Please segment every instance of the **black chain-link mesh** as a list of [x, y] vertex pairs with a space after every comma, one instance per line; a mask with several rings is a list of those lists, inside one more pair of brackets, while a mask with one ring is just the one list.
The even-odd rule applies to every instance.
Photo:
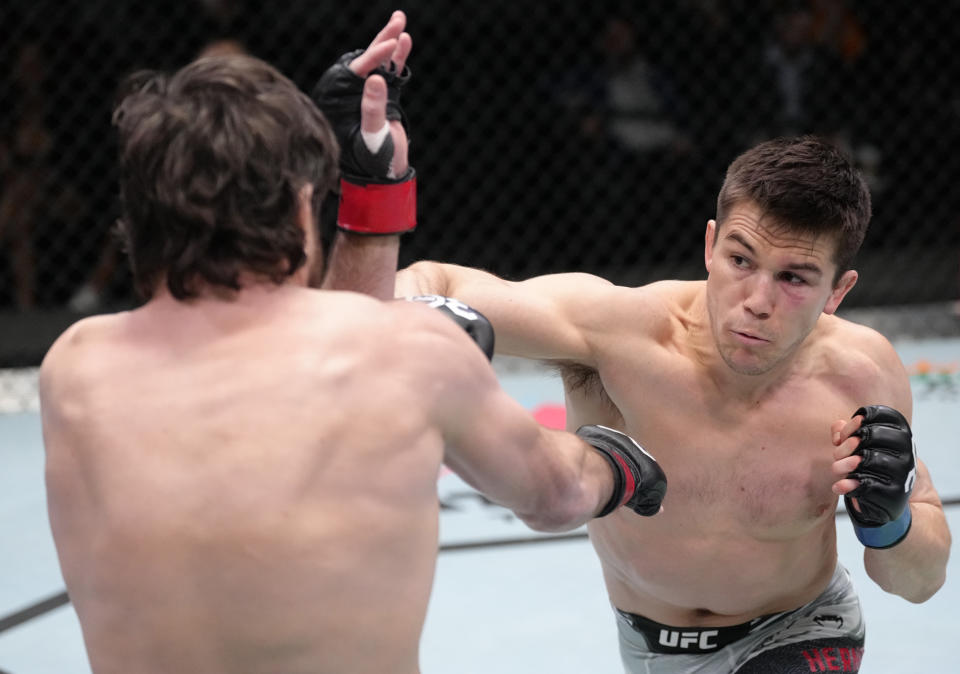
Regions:
[[630, 285], [664, 277], [702, 278], [702, 235], [727, 163], [750, 144], [775, 135], [810, 132], [831, 135], [853, 154], [871, 179], [876, 215], [859, 262], [861, 281], [847, 300], [848, 306], [953, 300], [957, 294], [960, 233], [957, 142], [960, 131], [956, 44], [960, 3], [940, 0], [805, 0], [671, 0], [638, 2], [527, 0], [364, 2], [201, 0], [159, 3], [113, 0], [5, 0], [0, 7], [0, 242], [0, 309], [72, 307], [83, 311], [134, 301], [122, 258], [109, 234], [117, 213], [114, 145], [108, 118], [114, 89], [121, 76], [137, 68], [176, 69], [210, 46], [234, 43], [276, 65], [306, 90], [341, 51], [365, 45], [395, 7], [406, 9], [414, 41], [413, 78], [405, 95], [413, 141], [411, 158], [419, 173], [419, 229], [404, 242], [403, 263], [424, 257], [469, 264], [513, 278], [560, 270], [584, 270]]

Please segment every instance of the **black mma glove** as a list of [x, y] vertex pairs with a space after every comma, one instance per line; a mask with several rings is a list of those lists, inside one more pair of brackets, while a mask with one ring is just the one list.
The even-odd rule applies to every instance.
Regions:
[[[341, 192], [337, 226], [353, 233], [374, 234], [393, 234], [414, 230], [416, 223], [416, 187], [415, 172], [411, 166], [403, 176], [390, 177], [389, 172], [394, 150], [392, 136], [388, 133], [376, 154], [370, 151], [361, 134], [361, 102], [365, 80], [349, 69], [349, 64], [365, 50], [360, 49], [344, 54], [321, 77], [311, 93], [312, 98], [331, 124], [340, 146]], [[400, 106], [400, 89], [410, 78], [410, 71], [406, 66], [400, 74], [393, 68], [379, 67], [370, 74], [380, 74], [387, 83], [386, 120], [399, 120], [407, 129], [406, 118]]]
[[[859, 408], [852, 416], [863, 415], [862, 427], [853, 434], [860, 438], [860, 442], [853, 454], [862, 456], [860, 464], [847, 477], [860, 481], [859, 486], [845, 496], [846, 509], [851, 518], [857, 538], [866, 546], [873, 548], [889, 548], [903, 540], [911, 527], [911, 513], [908, 502], [916, 477], [916, 461], [911, 429], [903, 415], [893, 408], [881, 405], [873, 405]], [[858, 513], [850, 498], [857, 498], [860, 510]]]
[[455, 299], [438, 295], [421, 295], [405, 299], [409, 301], [420, 302], [440, 311], [452, 319], [465, 330], [468, 335], [478, 344], [489, 360], [493, 357], [495, 341], [495, 334], [492, 326], [488, 319], [479, 312], [460, 301]]
[[667, 488], [667, 478], [655, 459], [628, 435], [606, 427], [597, 425], [584, 425], [577, 430], [576, 434], [598, 451], [610, 463], [614, 476], [614, 488], [611, 498], [596, 517], [603, 517], [624, 505], [643, 516], [651, 516], [658, 513]]

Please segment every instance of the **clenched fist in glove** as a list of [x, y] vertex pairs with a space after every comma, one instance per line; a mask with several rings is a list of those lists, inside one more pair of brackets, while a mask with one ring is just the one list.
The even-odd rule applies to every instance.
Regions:
[[911, 513], [908, 503], [916, 478], [916, 458], [910, 425], [899, 411], [883, 405], [872, 405], [857, 409], [852, 418], [862, 417], [859, 429], [847, 423], [834, 439], [838, 447], [835, 456], [834, 470], [841, 478], [835, 491], [844, 495], [847, 511], [851, 518], [857, 538], [866, 546], [873, 548], [890, 548], [905, 538], [911, 526]]

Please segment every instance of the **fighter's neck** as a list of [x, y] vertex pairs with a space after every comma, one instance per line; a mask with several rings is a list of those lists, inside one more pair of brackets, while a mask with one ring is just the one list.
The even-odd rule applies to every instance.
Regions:
[[697, 317], [690, 325], [688, 336], [694, 357], [703, 370], [708, 380], [714, 383], [717, 394], [726, 399], [752, 404], [756, 404], [770, 397], [788, 383], [809, 370], [811, 341], [808, 336], [795, 351], [787, 355], [769, 370], [758, 374], [746, 374], [735, 371], [721, 356], [712, 329], [706, 302], [705, 285], [694, 300], [690, 308], [691, 314]]
[[199, 287], [194, 295], [185, 299], [176, 299], [163, 284], [143, 307], [152, 320], [162, 322], [197, 321], [214, 326], [226, 327], [249, 322], [263, 322], [274, 312], [285, 312], [291, 301], [296, 303], [298, 294], [305, 292], [304, 287], [289, 282], [281, 284], [261, 280], [257, 282], [241, 283], [241, 288], [237, 290], [221, 287], [214, 288], [205, 286]]

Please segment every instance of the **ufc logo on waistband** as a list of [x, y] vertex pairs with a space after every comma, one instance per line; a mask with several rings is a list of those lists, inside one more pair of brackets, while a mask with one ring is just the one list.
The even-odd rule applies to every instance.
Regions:
[[718, 648], [718, 644], [710, 639], [716, 639], [719, 630], [686, 631], [660, 630], [659, 637], [659, 643], [665, 647], [687, 649], [694, 647], [700, 650], [706, 650]]

